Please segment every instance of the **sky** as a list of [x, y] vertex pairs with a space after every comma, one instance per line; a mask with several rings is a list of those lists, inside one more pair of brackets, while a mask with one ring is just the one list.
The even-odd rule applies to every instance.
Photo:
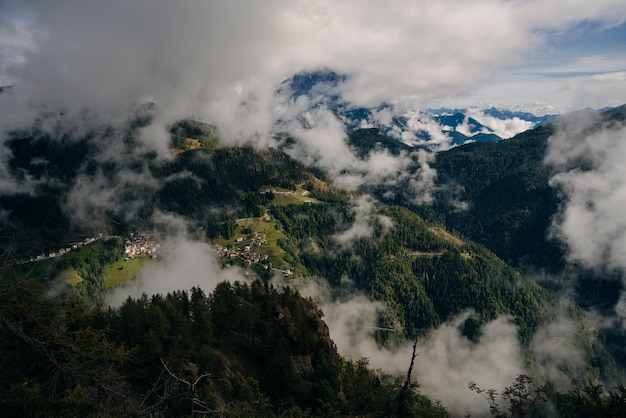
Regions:
[[78, 1], [6, 0], [0, 7], [0, 83], [26, 86], [42, 100], [119, 107], [122, 102], [156, 99], [167, 100], [170, 106], [216, 119], [223, 118], [229, 106], [252, 97], [264, 108], [275, 85], [296, 72], [328, 68], [349, 75], [340, 93], [355, 106], [374, 106], [384, 102], [399, 103], [409, 107], [492, 105], [548, 113], [587, 107], [599, 108], [623, 104], [626, 91], [626, 4], [619, 0], [578, 1], [574, 0], [527, 1], [491, 0], [396, 1], [392, 8], [375, 1], [295, 1], [289, 2], [211, 1]]
[[[523, 55], [520, 64], [503, 66], [500, 72], [490, 84], [476, 90], [469, 96], [477, 103], [489, 103], [512, 109], [518, 108], [537, 113], [548, 113], [553, 109], [559, 113], [590, 107], [597, 109], [624, 104], [626, 77], [626, 24], [620, 23], [605, 25], [598, 21], [583, 20], [564, 31], [552, 33], [548, 31], [541, 34], [544, 38], [542, 46]], [[461, 98], [459, 104], [467, 103], [467, 98]]]

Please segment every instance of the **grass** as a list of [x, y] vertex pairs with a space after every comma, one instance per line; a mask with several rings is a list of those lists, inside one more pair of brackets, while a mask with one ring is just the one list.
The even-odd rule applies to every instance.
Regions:
[[111, 265], [108, 269], [106, 277], [104, 281], [104, 289], [111, 289], [115, 287], [123, 285], [137, 277], [141, 268], [150, 262], [152, 258], [146, 257], [138, 257], [130, 260], [129, 261], [119, 260]]
[[59, 277], [69, 285], [74, 287], [84, 280], [83, 279], [74, 268], [70, 268], [60, 273]]
[[[29, 278], [34, 279], [46, 285], [57, 279], [62, 280], [70, 286], [75, 287], [84, 280], [74, 266], [84, 265], [89, 258], [97, 258], [100, 254], [99, 245], [91, 244], [69, 252], [62, 256], [35, 262], [28, 263], [0, 269], [0, 285], [9, 285], [20, 279]], [[127, 262], [121, 259], [110, 265], [105, 271], [104, 288], [110, 289], [124, 284], [138, 276], [140, 268], [152, 260], [148, 257], [133, 259]]]
[[262, 191], [275, 190], [275, 198], [271, 201], [271, 205], [280, 206], [284, 206], [294, 204], [303, 204], [307, 203], [312, 204], [317, 204], [321, 202], [317, 199], [309, 196], [309, 191], [303, 188], [303, 183], [297, 186], [295, 191], [281, 188], [267, 187], [262, 188]]
[[233, 236], [228, 240], [221, 238], [214, 240], [216, 244], [231, 248], [238, 246], [236, 242], [237, 238], [242, 238], [245, 240], [253, 236], [255, 232], [260, 236], [266, 234], [267, 243], [257, 247], [254, 247], [254, 251], [262, 255], [268, 255], [274, 266], [281, 267], [288, 264], [285, 260], [285, 252], [278, 244], [279, 239], [287, 239], [283, 232], [279, 231], [274, 220], [267, 221], [262, 218], [245, 218], [236, 221], [237, 226]]

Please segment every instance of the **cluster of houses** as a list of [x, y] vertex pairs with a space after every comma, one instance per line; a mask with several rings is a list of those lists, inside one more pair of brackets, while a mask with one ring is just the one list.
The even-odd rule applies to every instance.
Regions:
[[125, 240], [124, 244], [125, 260], [127, 261], [135, 257], [143, 257], [148, 256], [154, 258], [158, 257], [160, 245], [150, 239], [150, 237], [140, 232], [132, 232]]
[[121, 237], [114, 235], [108, 235], [100, 232], [97, 236], [93, 237], [88, 237], [81, 241], [69, 244], [67, 247], [62, 248], [55, 251], [51, 251], [47, 253], [43, 253], [26, 259], [20, 259], [13, 262], [8, 265], [14, 265], [25, 264], [25, 263], [42, 261], [47, 259], [59, 257], [64, 255], [71, 251], [76, 250], [83, 247], [93, 243], [98, 240], [110, 240], [114, 239], [121, 240]]
[[81, 241], [69, 244], [67, 247], [59, 249], [59, 250], [41, 254], [31, 257], [27, 260], [20, 260], [15, 264], [22, 264], [27, 262], [31, 262], [40, 261], [51, 258], [59, 257], [73, 250], [76, 250], [92, 243], [100, 239], [110, 240], [111, 239], [120, 239], [120, 237], [116, 236], [105, 235], [104, 233], [100, 233], [95, 237], [88, 237]]
[[[149, 256], [153, 258], [157, 257], [159, 253], [160, 245], [149, 238], [151, 237], [139, 232], [132, 232], [128, 238], [124, 239], [125, 260], [128, 261], [134, 257], [145, 256]], [[66, 247], [57, 250], [44, 253], [25, 259], [20, 259], [12, 262], [8, 265], [17, 265], [32, 262], [37, 262], [53, 258], [60, 257], [72, 251], [77, 250], [93, 243], [99, 240], [106, 240], [104, 241], [115, 240], [122, 241], [122, 237], [115, 235], [110, 235], [100, 232], [97, 236], [85, 238], [84, 240], [70, 244]]]
[[268, 255], [261, 255], [252, 249], [268, 243], [266, 235], [258, 235], [256, 232], [253, 237], [246, 239], [239, 237], [230, 245], [225, 247], [217, 245], [217, 254], [221, 259], [240, 263], [248, 267], [254, 265], [258, 265], [265, 270], [279, 271], [285, 276], [289, 276], [293, 275], [292, 269], [286, 268], [282, 269], [273, 268]]
[[262, 255], [254, 251], [252, 248], [267, 244], [267, 239], [266, 235], [258, 235], [256, 232], [252, 238], [246, 239], [239, 237], [228, 247], [217, 246], [217, 251], [219, 258], [242, 262], [244, 266], [249, 266], [256, 264], [267, 270], [271, 268], [271, 263], [268, 255]]

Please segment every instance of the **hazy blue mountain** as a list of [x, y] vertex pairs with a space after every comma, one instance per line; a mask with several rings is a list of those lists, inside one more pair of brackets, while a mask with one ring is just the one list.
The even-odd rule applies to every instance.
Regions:
[[548, 114], [541, 116], [537, 116], [529, 112], [514, 111], [494, 108], [493, 107], [483, 110], [483, 113], [503, 120], [515, 118], [516, 117], [520, 119], [530, 121], [536, 123], [536, 127], [537, 126], [554, 120], [559, 116], [555, 114]]
[[[311, 108], [325, 106], [342, 122], [348, 131], [363, 128], [376, 128], [385, 134], [412, 146], [419, 145], [438, 151], [473, 142], [496, 142], [555, 119], [558, 115], [549, 115], [537, 116], [532, 113], [493, 108], [480, 110], [474, 109], [457, 109], [443, 108], [409, 111], [396, 109], [393, 105], [386, 104], [373, 108], [353, 107], [341, 97], [341, 84], [347, 80], [347, 76], [328, 70], [299, 73], [281, 83], [277, 91], [288, 99], [294, 101], [304, 95], [310, 100]], [[506, 131], [502, 130], [502, 125], [508, 123], [509, 127]], [[484, 121], [476, 120], [479, 114]]]

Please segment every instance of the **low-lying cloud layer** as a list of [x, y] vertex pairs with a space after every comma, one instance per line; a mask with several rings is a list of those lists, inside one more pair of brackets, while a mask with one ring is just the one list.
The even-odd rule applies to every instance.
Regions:
[[138, 298], [144, 293], [149, 296], [157, 294], [163, 295], [178, 290], [188, 290], [195, 286], [201, 288], [207, 293], [212, 292], [218, 283], [225, 281], [233, 282], [237, 281], [244, 282], [249, 279], [237, 266], [224, 269], [218, 264], [215, 249], [205, 242], [193, 239], [187, 235], [186, 224], [182, 219], [166, 215], [157, 215], [155, 220], [163, 231], [164, 227], [168, 231], [161, 243], [161, 257], [155, 261], [142, 268], [138, 277], [125, 286], [116, 288], [107, 297], [107, 303], [113, 306], [121, 305], [128, 297]]
[[354, 221], [350, 227], [332, 236], [332, 239], [339, 245], [341, 249], [345, 250], [349, 249], [354, 241], [361, 238], [372, 238], [374, 231], [374, 224], [378, 223], [386, 230], [393, 227], [393, 220], [387, 216], [378, 214], [376, 208], [376, 203], [375, 199], [368, 195], [362, 195], [353, 202], [352, 211], [355, 217]]
[[[572, 115], [558, 123], [555, 134], [550, 138], [546, 162], [554, 167], [557, 172], [552, 178], [550, 184], [560, 190], [563, 200], [560, 211], [553, 220], [552, 234], [567, 244], [569, 259], [588, 268], [602, 268], [626, 271], [626, 219], [623, 214], [626, 200], [626, 128], [623, 124], [605, 122], [596, 114], [587, 112]], [[620, 309], [616, 309], [622, 320], [626, 319], [625, 313]]]
[[[475, 314], [470, 311], [463, 312], [447, 321], [418, 340], [413, 377], [420, 385], [419, 391], [434, 399], [441, 400], [444, 406], [455, 416], [484, 416], [488, 410], [488, 402], [482, 397], [468, 389], [468, 384], [475, 381], [482, 389], [494, 389], [499, 392], [512, 384], [517, 375], [522, 374], [533, 376], [538, 384], [550, 381], [566, 389], [571, 382], [571, 375], [582, 363], [584, 355], [573, 336], [580, 331], [579, 325], [567, 318], [565, 301], [554, 319], [539, 328], [530, 345], [534, 366], [530, 371], [525, 363], [525, 349], [519, 342], [517, 328], [510, 317], [503, 316], [482, 325], [479, 341], [474, 343], [461, 333], [462, 326], [467, 319]], [[345, 288], [331, 289], [323, 279], [290, 280], [287, 284], [282, 278], [276, 277], [273, 284], [295, 286], [303, 296], [313, 298], [321, 307], [332, 338], [340, 354], [354, 360], [367, 358], [371, 367], [398, 376], [406, 376], [412, 355], [412, 345], [410, 341], [393, 348], [378, 347], [373, 335], [379, 326], [379, 316], [390, 309], [383, 303], [372, 299], [352, 288], [350, 279], [341, 280]]]

